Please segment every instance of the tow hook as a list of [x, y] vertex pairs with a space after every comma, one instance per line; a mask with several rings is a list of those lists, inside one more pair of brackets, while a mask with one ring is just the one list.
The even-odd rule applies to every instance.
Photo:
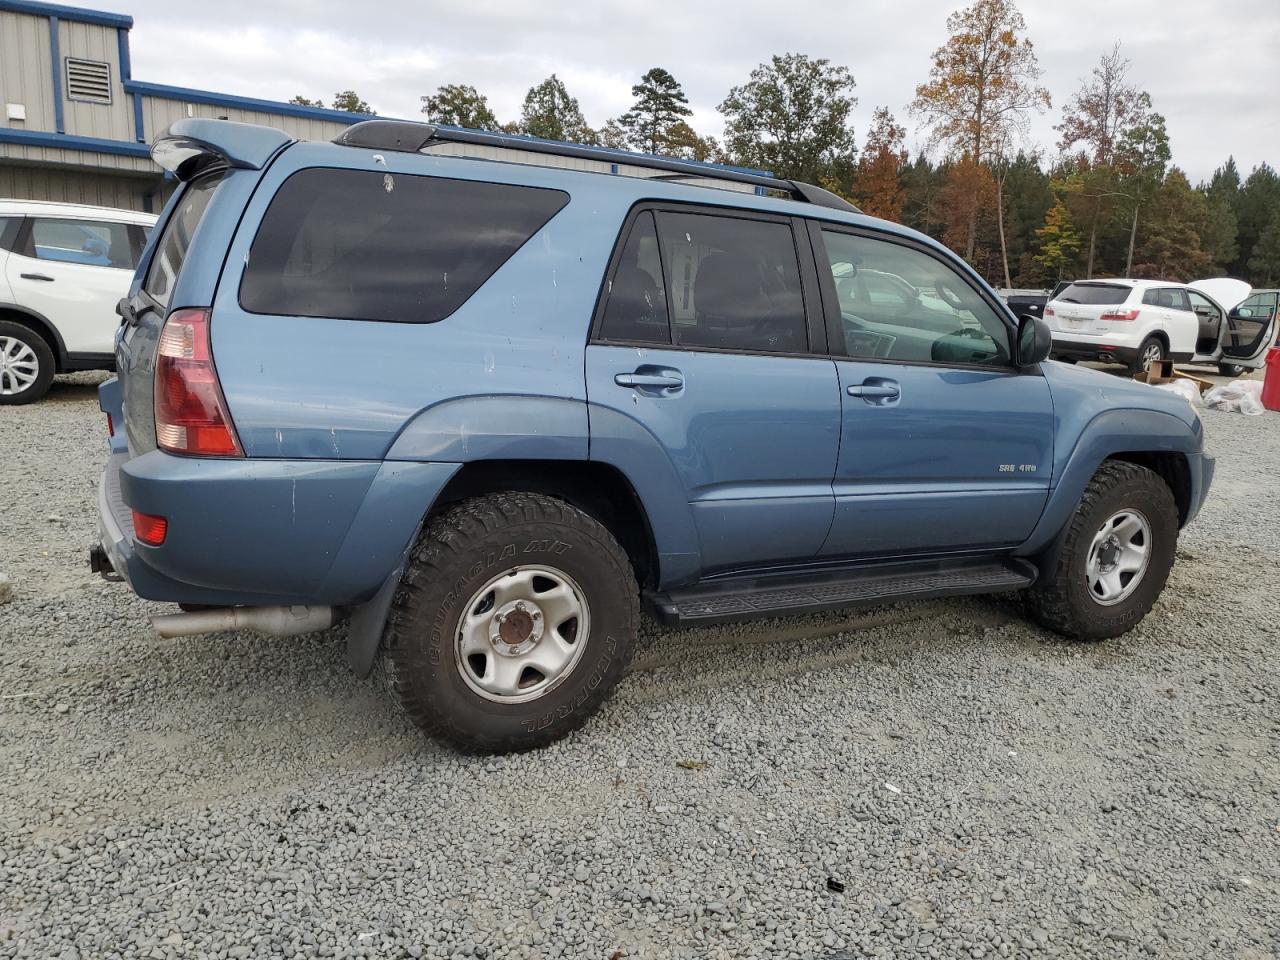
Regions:
[[89, 551], [89, 566], [91, 571], [98, 574], [105, 580], [112, 582], [122, 582], [125, 578], [115, 571], [110, 558], [100, 544], [94, 544]]

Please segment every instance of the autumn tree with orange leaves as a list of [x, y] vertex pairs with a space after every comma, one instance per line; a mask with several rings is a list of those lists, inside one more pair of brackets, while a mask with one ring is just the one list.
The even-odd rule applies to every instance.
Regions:
[[906, 192], [902, 179], [902, 173], [908, 162], [908, 154], [904, 146], [905, 129], [897, 123], [887, 107], [877, 107], [856, 171], [853, 192], [855, 201], [865, 214], [893, 221], [902, 221], [906, 199]]
[[[1028, 112], [1047, 110], [1051, 105], [1050, 93], [1038, 84], [1040, 71], [1031, 41], [1025, 38], [1026, 24], [1013, 0], [977, 0], [972, 6], [952, 14], [947, 21], [949, 39], [934, 52], [929, 81], [918, 86], [910, 109], [930, 128], [930, 144], [943, 146], [960, 158], [967, 157], [977, 165], [987, 164], [1010, 142], [1012, 133], [1023, 130]], [[964, 247], [966, 258], [973, 260], [981, 198], [975, 196], [969, 211]], [[978, 186], [982, 178], [966, 176]]]

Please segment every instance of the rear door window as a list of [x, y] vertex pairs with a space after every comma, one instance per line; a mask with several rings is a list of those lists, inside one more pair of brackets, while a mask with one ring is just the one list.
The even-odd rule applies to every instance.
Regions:
[[1060, 301], [1088, 305], [1114, 305], [1123, 303], [1127, 300], [1132, 288], [1126, 285], [1093, 283], [1072, 283], [1054, 298]]
[[127, 269], [134, 267], [133, 253], [127, 225], [123, 223], [78, 219], [37, 217], [32, 219], [27, 254], [41, 260]]
[[645, 210], [635, 219], [608, 287], [600, 339], [612, 341], [670, 344], [671, 338], [664, 280], [653, 213]]
[[172, 212], [159, 239], [144, 285], [144, 290], [163, 308], [168, 308], [174, 286], [190, 245], [192, 236], [221, 180], [220, 173], [190, 182], [186, 187], [178, 205]]
[[0, 251], [13, 251], [22, 220], [21, 216], [0, 217]]
[[670, 305], [672, 337], [676, 346], [800, 354], [808, 350], [807, 325], [794, 235], [790, 222], [705, 214], [662, 211], [655, 214]]
[[399, 322], [435, 322], [456, 311], [527, 241], [567, 204], [569, 197], [563, 191], [506, 184], [357, 170], [314, 168], [294, 173], [276, 192], [254, 239], [240, 287], [241, 306], [252, 313]]

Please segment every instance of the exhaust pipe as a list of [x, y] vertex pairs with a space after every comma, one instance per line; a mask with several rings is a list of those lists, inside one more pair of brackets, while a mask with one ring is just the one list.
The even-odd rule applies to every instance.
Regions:
[[233, 630], [250, 630], [273, 636], [291, 636], [325, 629], [333, 625], [336, 619], [335, 609], [330, 606], [295, 605], [266, 607], [228, 607], [155, 616], [150, 617], [150, 622], [161, 637], [170, 638]]

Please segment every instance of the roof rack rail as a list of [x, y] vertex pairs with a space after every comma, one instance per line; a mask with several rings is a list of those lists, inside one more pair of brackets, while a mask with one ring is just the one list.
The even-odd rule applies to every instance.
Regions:
[[744, 184], [782, 192], [802, 201], [847, 212], [860, 213], [857, 207], [830, 191], [811, 184], [774, 177], [762, 172], [724, 165], [705, 163], [614, 149], [547, 140], [519, 135], [479, 131], [456, 127], [409, 121], [375, 119], [356, 123], [344, 130], [333, 142], [340, 145], [398, 152], [418, 152], [435, 143], [456, 143], [508, 149], [664, 171], [676, 178], [712, 179]]

